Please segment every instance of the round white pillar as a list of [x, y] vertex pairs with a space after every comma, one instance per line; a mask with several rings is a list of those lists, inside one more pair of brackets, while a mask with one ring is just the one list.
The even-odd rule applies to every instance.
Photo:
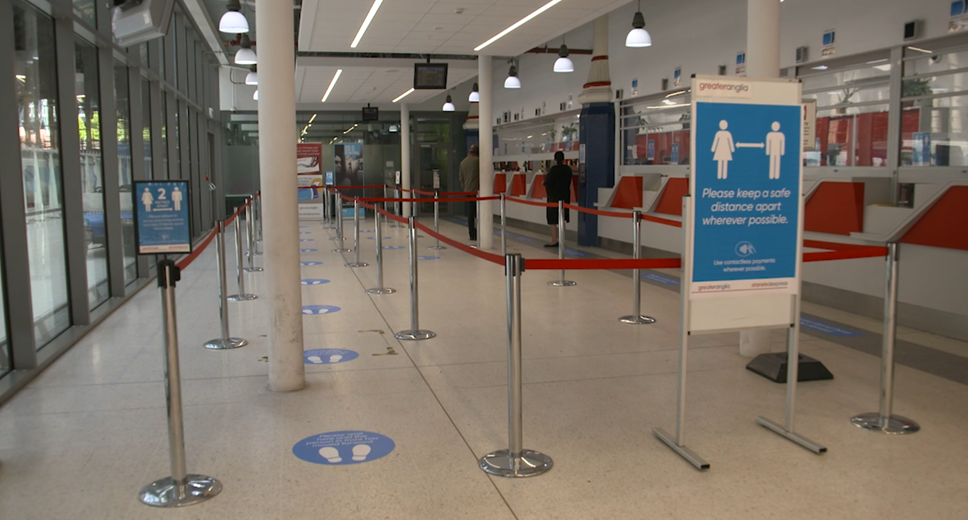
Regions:
[[[492, 135], [493, 131], [493, 108], [492, 61], [491, 56], [480, 55], [478, 59], [479, 73], [478, 82], [480, 99], [479, 104], [479, 119], [480, 123], [479, 138], [480, 184], [480, 197], [494, 196], [493, 145]], [[477, 217], [480, 245], [481, 249], [490, 250], [493, 246], [493, 201], [482, 201], [480, 207], [480, 213]]]
[[[779, 52], [780, 46], [780, 0], [747, 0], [747, 45], [746, 56], [747, 76], [753, 78], [779, 78], [780, 60]], [[740, 356], [751, 358], [771, 351], [770, 330], [752, 330], [740, 332]]]
[[264, 227], [264, 255], [269, 328], [268, 340], [269, 388], [273, 391], [295, 391], [305, 387], [305, 375], [300, 277], [296, 159], [297, 134], [295, 112], [294, 47], [292, 32], [292, 0], [259, 2], [256, 7], [256, 23], [259, 29], [260, 98], [258, 102], [258, 125], [260, 137], [260, 164]]
[[[409, 105], [403, 102], [401, 105], [401, 187], [405, 189], [411, 189], [411, 147], [410, 114]], [[403, 217], [407, 217], [411, 216], [411, 209], [412, 205], [409, 201], [402, 204]], [[415, 198], [412, 193], [404, 193], [403, 198]]]

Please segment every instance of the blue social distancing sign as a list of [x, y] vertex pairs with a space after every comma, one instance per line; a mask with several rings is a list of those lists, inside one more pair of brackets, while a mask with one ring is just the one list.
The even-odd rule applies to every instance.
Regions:
[[306, 438], [296, 443], [293, 447], [292, 452], [298, 458], [307, 462], [326, 465], [347, 465], [358, 464], [379, 459], [391, 453], [395, 447], [394, 441], [387, 436], [374, 432], [350, 430], [323, 433]]
[[138, 254], [171, 254], [190, 253], [192, 249], [191, 234], [189, 185], [187, 181], [135, 181], [133, 191], [136, 225], [136, 240], [138, 247]]
[[338, 312], [342, 309], [336, 306], [324, 305], [306, 305], [302, 307], [302, 315], [317, 315], [330, 314]]
[[358, 358], [359, 354], [355, 351], [342, 349], [314, 349], [312, 350], [304, 351], [304, 363], [317, 365], [320, 364], [335, 364], [350, 361]]
[[694, 212], [693, 282], [747, 281], [769, 279], [792, 279], [796, 277], [799, 226], [800, 180], [801, 107], [793, 106], [697, 102], [695, 123]]

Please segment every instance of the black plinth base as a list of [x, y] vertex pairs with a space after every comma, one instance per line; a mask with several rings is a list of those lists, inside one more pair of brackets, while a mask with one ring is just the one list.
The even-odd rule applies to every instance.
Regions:
[[[753, 359], [745, 368], [777, 383], [787, 383], [787, 363], [788, 357], [787, 353], [770, 353], [760, 355]], [[818, 360], [801, 354], [799, 358], [798, 373], [798, 382], [825, 380], [830, 380], [834, 378], [831, 372]]]

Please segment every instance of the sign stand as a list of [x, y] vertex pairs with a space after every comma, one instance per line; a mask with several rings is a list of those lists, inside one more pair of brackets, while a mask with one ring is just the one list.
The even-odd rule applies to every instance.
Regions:
[[[699, 470], [709, 469], [710, 464], [686, 446], [684, 434], [688, 339], [694, 334], [781, 328], [787, 329], [787, 355], [794, 360], [799, 359], [799, 328], [803, 234], [801, 85], [792, 80], [737, 79], [696, 75], [693, 81], [691, 152], [690, 162], [693, 166], [690, 193], [683, 201], [683, 227], [684, 233], [679, 374], [675, 437], [657, 427], [653, 434]], [[755, 422], [817, 454], [825, 453], [827, 448], [795, 432], [794, 425], [798, 363], [787, 363], [786, 419], [782, 425], [759, 416]]]

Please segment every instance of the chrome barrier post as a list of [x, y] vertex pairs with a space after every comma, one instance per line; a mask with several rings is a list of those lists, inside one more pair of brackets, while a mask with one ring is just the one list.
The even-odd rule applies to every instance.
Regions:
[[893, 401], [898, 292], [899, 258], [899, 244], [889, 242], [886, 275], [886, 288], [884, 314], [884, 329], [881, 362], [881, 382], [879, 412], [859, 414], [851, 419], [852, 423], [861, 428], [881, 433], [898, 435], [915, 433], [920, 430], [919, 424], [911, 419], [893, 414]]
[[411, 308], [411, 326], [410, 330], [402, 331], [395, 334], [396, 338], [402, 340], [424, 340], [436, 337], [436, 333], [428, 330], [419, 330], [419, 323], [418, 294], [417, 235], [415, 225], [415, 217], [410, 215], [408, 228], [409, 234], [410, 270]]
[[[439, 233], [439, 191], [435, 189], [434, 196], [434, 229], [435, 233]], [[428, 247], [428, 249], [433, 250], [442, 250], [447, 248], [440, 245], [439, 238], [435, 238], [436, 242], [434, 246]]]
[[183, 418], [178, 345], [176, 302], [176, 284], [180, 279], [180, 271], [173, 261], [166, 258], [158, 261], [158, 284], [161, 294], [164, 329], [165, 355], [164, 380], [165, 380], [170, 464], [171, 472], [170, 476], [150, 483], [139, 491], [138, 498], [145, 505], [160, 507], [174, 507], [191, 505], [206, 501], [219, 493], [223, 487], [218, 480], [207, 476], [187, 473], [185, 457]]
[[344, 237], [343, 233], [344, 227], [343, 220], [343, 213], [342, 211], [343, 207], [342, 200], [339, 194], [335, 192], [334, 200], [335, 204], [334, 208], [336, 211], [336, 237], [331, 239], [337, 241], [337, 248], [331, 252], [342, 253], [350, 252], [351, 250], [343, 247], [344, 245]]
[[542, 474], [552, 469], [553, 461], [549, 456], [539, 452], [523, 448], [522, 351], [521, 275], [524, 270], [524, 260], [520, 254], [505, 254], [508, 319], [507, 324], [508, 364], [508, 388], [509, 448], [492, 452], [479, 459], [479, 467], [488, 474], [504, 477], [529, 477]]
[[257, 245], [255, 231], [256, 226], [254, 220], [256, 212], [252, 207], [256, 199], [251, 197], [250, 204], [246, 206], [246, 232], [247, 257], [248, 265], [244, 270], [247, 272], [262, 272], [263, 268], [254, 265], [254, 257], [257, 251]]
[[[377, 286], [366, 290], [367, 294], [391, 294], [397, 291], [395, 289], [384, 287], [383, 265], [382, 227], [379, 217], [380, 213], [378, 208], [379, 202], [373, 205], [377, 215], [375, 226], [375, 230], [377, 278]], [[383, 206], [386, 206], [385, 201]]]
[[353, 262], [345, 264], [345, 267], [354, 268], [363, 267], [367, 267], [368, 264], [360, 261], [360, 247], [359, 243], [360, 233], [359, 208], [359, 197], [354, 197], [354, 247], [355, 257]]
[[[558, 201], [558, 260], [565, 260], [565, 225], [563, 201]], [[578, 285], [573, 281], [565, 280], [565, 269], [559, 270], [559, 280], [548, 282], [548, 285], [558, 287], [568, 287]]]
[[476, 248], [480, 248], [482, 239], [480, 232], [481, 226], [480, 227], [481, 213], [481, 202], [479, 199], [480, 195], [480, 191], [476, 194], [477, 200], [475, 200], [476, 207], [475, 222], [475, 236], [477, 237], [476, 244]]
[[240, 220], [242, 215], [240, 212], [235, 219], [234, 223], [235, 233], [237, 268], [237, 277], [238, 293], [227, 297], [228, 301], [250, 301], [259, 298], [253, 294], [245, 293], [243, 259], [242, 233]]
[[501, 241], [502, 255], [507, 255], [507, 245], [506, 222], [506, 197], [503, 192], [500, 196], [500, 207], [501, 229]]
[[225, 226], [223, 220], [218, 220], [218, 230], [215, 238], [216, 244], [216, 258], [219, 280], [219, 308], [221, 331], [221, 337], [207, 342], [204, 346], [206, 348], [216, 350], [239, 348], [248, 344], [247, 340], [239, 338], [234, 338], [230, 337], [229, 326], [229, 320], [227, 300], [227, 277], [225, 259], [225, 253], [224, 232]]
[[[388, 186], [384, 183], [383, 190], [384, 208], [386, 208], [386, 201], [389, 197], [388, 196]], [[388, 219], [385, 215], [381, 215], [378, 211], [376, 217], [378, 218], [383, 217], [383, 224], [388, 225]], [[373, 207], [376, 207], [375, 203]]]
[[[632, 315], [620, 317], [619, 321], [623, 323], [632, 324], [652, 324], [657, 321], [652, 317], [640, 314], [641, 292], [641, 283], [640, 270], [636, 268], [632, 270], [633, 276], [633, 308]], [[637, 210], [633, 212], [633, 259], [638, 260], [641, 258], [641, 212]]]

